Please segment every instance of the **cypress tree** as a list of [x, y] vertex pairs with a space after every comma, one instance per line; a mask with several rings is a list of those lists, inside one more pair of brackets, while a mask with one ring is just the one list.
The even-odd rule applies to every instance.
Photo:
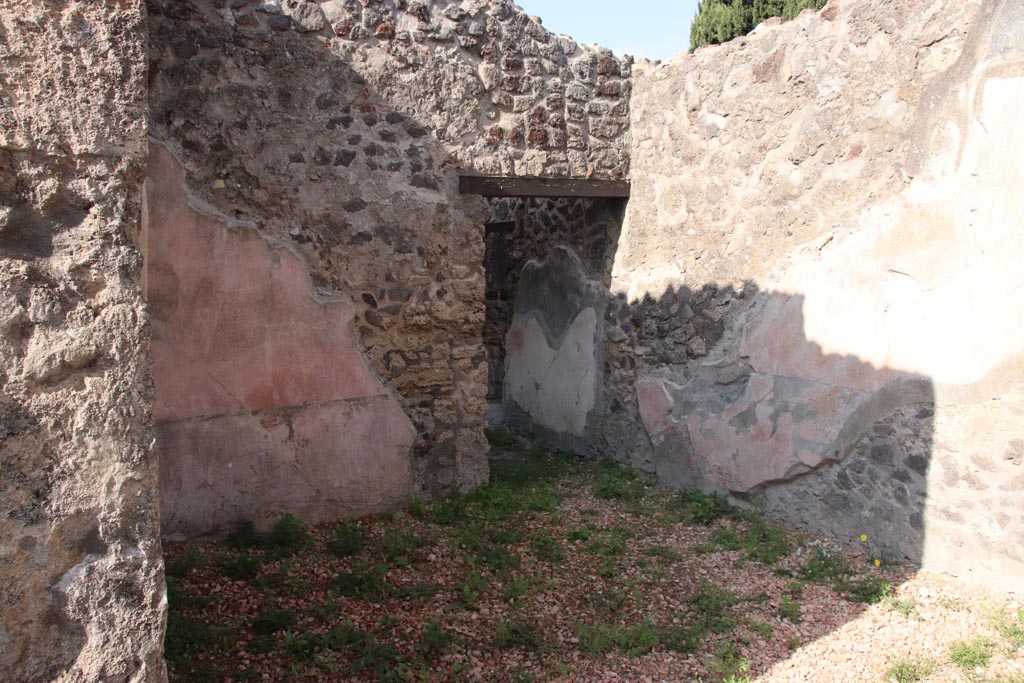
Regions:
[[772, 17], [780, 16], [786, 19], [792, 19], [806, 8], [821, 9], [828, 0], [700, 0], [691, 29], [691, 51], [703, 45], [722, 43], [749, 32], [761, 22]]

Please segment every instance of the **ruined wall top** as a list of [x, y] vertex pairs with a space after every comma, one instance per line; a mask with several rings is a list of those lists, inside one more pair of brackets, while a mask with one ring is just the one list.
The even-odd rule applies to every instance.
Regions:
[[[383, 0], [328, 0], [317, 3], [301, 0], [234, 2], [217, 11], [226, 24], [262, 25], [269, 33], [295, 31], [315, 34], [365, 78], [373, 93], [422, 123], [454, 155], [463, 169], [490, 175], [529, 175], [622, 178], [628, 173], [628, 103], [632, 62], [601, 48], [580, 45], [566, 36], [555, 35], [509, 0]], [[173, 2], [159, 9], [173, 16]]]

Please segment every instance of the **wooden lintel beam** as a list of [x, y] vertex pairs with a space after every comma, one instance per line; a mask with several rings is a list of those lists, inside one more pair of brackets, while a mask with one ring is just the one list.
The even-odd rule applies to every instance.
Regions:
[[459, 191], [463, 194], [475, 194], [490, 197], [540, 197], [563, 198], [628, 198], [630, 194], [630, 182], [625, 180], [610, 180], [559, 178], [487, 176], [459, 176]]

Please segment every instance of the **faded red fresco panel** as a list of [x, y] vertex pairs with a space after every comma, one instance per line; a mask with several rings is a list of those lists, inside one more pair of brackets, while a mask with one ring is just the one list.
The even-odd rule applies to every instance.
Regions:
[[195, 536], [276, 511], [290, 511], [312, 522], [385, 509], [410, 497], [409, 456], [415, 433], [409, 419], [370, 371], [352, 336], [353, 307], [348, 301], [314, 296], [302, 259], [284, 246], [270, 246], [253, 227], [231, 228], [226, 221], [198, 212], [188, 204], [182, 168], [164, 146], [153, 144], [147, 180], [147, 282], [153, 322], [152, 354], [158, 438], [161, 452], [161, 511], [165, 534]]

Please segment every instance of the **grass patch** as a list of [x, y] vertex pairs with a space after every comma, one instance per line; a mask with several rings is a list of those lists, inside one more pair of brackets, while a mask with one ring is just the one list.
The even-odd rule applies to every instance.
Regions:
[[853, 602], [872, 604], [893, 598], [893, 587], [881, 577], [871, 576], [855, 576], [852, 569], [839, 552], [817, 547], [800, 570], [801, 577], [805, 580], [831, 586], [837, 591], [845, 594], [847, 599]]
[[886, 680], [898, 683], [917, 683], [935, 671], [935, 663], [929, 660], [896, 660], [886, 672]]
[[488, 583], [488, 579], [479, 572], [472, 570], [458, 587], [458, 592], [462, 605], [468, 609], [476, 609], [480, 599], [487, 587]]
[[528, 518], [537, 512], [555, 513], [563, 497], [554, 483], [571, 472], [571, 454], [561, 453], [549, 454], [541, 450], [524, 458], [511, 461], [496, 461], [492, 463], [490, 483], [466, 495], [455, 495], [430, 507], [429, 518], [436, 524], [452, 526], [468, 522], [482, 522], [495, 523]]
[[414, 553], [426, 545], [426, 541], [413, 533], [406, 531], [392, 529], [387, 531], [382, 539], [383, 554], [386, 560], [400, 567], [410, 566], [414, 558]]
[[709, 632], [721, 634], [731, 631], [734, 627], [735, 621], [731, 613], [731, 609], [737, 602], [735, 595], [727, 589], [719, 587], [705, 579], [701, 581], [701, 588], [687, 600], [695, 613], [692, 620], [692, 626], [700, 635]]
[[441, 586], [425, 582], [416, 582], [416, 583], [406, 586], [392, 588], [388, 590], [389, 595], [397, 599], [415, 599], [432, 597], [441, 591]]
[[718, 673], [723, 683], [749, 683], [753, 679], [749, 676], [750, 666], [750, 661], [742, 657], [735, 643], [725, 643], [718, 649], [713, 667]]
[[760, 636], [766, 640], [770, 640], [772, 638], [774, 631], [771, 624], [748, 617], [745, 620], [745, 625], [750, 632]]
[[662, 641], [657, 627], [648, 621], [629, 624], [606, 624], [602, 623], [590, 624], [578, 623], [575, 628], [580, 651], [593, 656], [617, 650], [630, 657], [637, 657], [650, 651]]
[[269, 635], [281, 631], [291, 630], [297, 622], [298, 614], [292, 610], [286, 609], [284, 610], [267, 610], [254, 620], [252, 628], [255, 633], [262, 635]]
[[612, 529], [593, 538], [586, 546], [587, 552], [597, 557], [606, 558], [613, 558], [621, 556], [625, 554], [627, 547], [625, 540], [628, 533], [621, 529]]
[[515, 442], [515, 436], [506, 428], [500, 425], [492, 428], [488, 427], [484, 429], [484, 434], [491, 446], [506, 447], [512, 446]]
[[192, 571], [206, 565], [206, 558], [199, 549], [189, 545], [183, 552], [180, 558], [174, 562], [168, 563], [165, 569], [165, 575], [174, 578], [183, 578]]
[[359, 554], [364, 547], [365, 537], [362, 531], [355, 525], [349, 522], [341, 522], [334, 530], [331, 537], [325, 546], [325, 552], [340, 558], [349, 557]]
[[263, 534], [256, 531], [254, 526], [250, 521], [242, 524], [224, 538], [223, 544], [229, 547], [242, 550], [260, 550], [268, 559], [275, 560], [290, 557], [309, 543], [310, 537], [302, 522], [294, 516], [286, 513], [280, 516], [270, 532]]
[[855, 579], [849, 579], [838, 586], [845, 594], [849, 601], [869, 604], [874, 604], [892, 597], [892, 586], [886, 581], [878, 577], [863, 577]]
[[369, 671], [376, 673], [379, 681], [404, 680], [396, 675], [395, 665], [400, 662], [400, 656], [396, 647], [392, 644], [379, 642], [374, 634], [368, 633], [363, 639], [351, 664], [351, 669], [356, 672]]
[[800, 570], [800, 576], [809, 581], [825, 584], [843, 580], [851, 572], [848, 564], [839, 552], [833, 551], [820, 547], [816, 547]]
[[564, 553], [560, 542], [548, 529], [541, 529], [534, 533], [531, 543], [531, 548], [540, 560], [547, 562], [558, 562], [564, 560]]
[[532, 583], [528, 577], [522, 576], [513, 576], [506, 581], [501, 591], [501, 595], [504, 599], [511, 600], [517, 600], [528, 594], [532, 588]]
[[684, 557], [679, 553], [666, 546], [655, 545], [647, 548], [643, 551], [645, 555], [663, 560], [667, 563], [675, 563], [681, 561]]
[[779, 528], [758, 517], [754, 517], [750, 521], [747, 529], [743, 537], [743, 542], [747, 555], [753, 560], [768, 565], [773, 564], [790, 552], [790, 546], [784, 532]]
[[917, 613], [917, 605], [913, 600], [890, 597], [885, 601], [891, 610], [900, 614], [907, 618], [913, 618]]
[[1016, 619], [1004, 615], [997, 619], [995, 625], [997, 630], [1000, 634], [1008, 643], [1012, 650], [1017, 650], [1024, 646], [1024, 610], [1019, 610], [1016, 615]]
[[780, 597], [779, 615], [788, 620], [793, 624], [797, 624], [801, 622], [800, 611], [800, 604], [784, 595]]
[[690, 491], [681, 493], [674, 497], [666, 507], [665, 520], [669, 522], [682, 522], [709, 525], [720, 519], [734, 517], [738, 510], [728, 503], [725, 497], [715, 492], [707, 493], [700, 491]]
[[711, 535], [710, 542], [718, 548], [728, 551], [734, 551], [741, 550], [744, 546], [743, 541], [736, 529], [729, 526], [716, 529]]
[[262, 565], [262, 561], [259, 556], [245, 552], [226, 558], [221, 565], [222, 574], [230, 579], [240, 581], [254, 579], [258, 574]]
[[495, 646], [500, 649], [509, 649], [515, 647], [531, 650], [538, 650], [543, 643], [543, 639], [533, 626], [518, 620], [507, 620], [500, 623], [495, 631], [494, 642]]
[[211, 627], [204, 623], [173, 612], [168, 615], [164, 646], [165, 650], [165, 656], [172, 665], [179, 667], [189, 664], [197, 657], [212, 647], [216, 642], [216, 637]]
[[212, 602], [211, 598], [204, 596], [194, 596], [182, 589], [175, 578], [171, 577], [166, 577], [167, 597], [168, 604], [171, 611], [179, 611], [187, 609], [201, 608], [208, 605]]
[[370, 565], [362, 562], [350, 572], [339, 572], [334, 581], [334, 588], [337, 593], [346, 597], [369, 599], [378, 599], [387, 595], [388, 589], [385, 579], [388, 569], [386, 565], [382, 564]]
[[637, 503], [647, 496], [652, 487], [651, 478], [643, 476], [635, 470], [622, 467], [612, 459], [605, 459], [598, 462], [597, 467], [597, 476], [593, 486], [593, 494], [598, 499], [624, 501], [628, 503]]
[[446, 630], [437, 621], [427, 622], [421, 637], [417, 644], [416, 648], [419, 653], [426, 657], [436, 657], [450, 651], [454, 640], [454, 632]]
[[970, 640], [954, 642], [951, 646], [949, 652], [949, 660], [958, 667], [967, 670], [987, 666], [993, 655], [993, 645], [988, 639], [978, 637]]

